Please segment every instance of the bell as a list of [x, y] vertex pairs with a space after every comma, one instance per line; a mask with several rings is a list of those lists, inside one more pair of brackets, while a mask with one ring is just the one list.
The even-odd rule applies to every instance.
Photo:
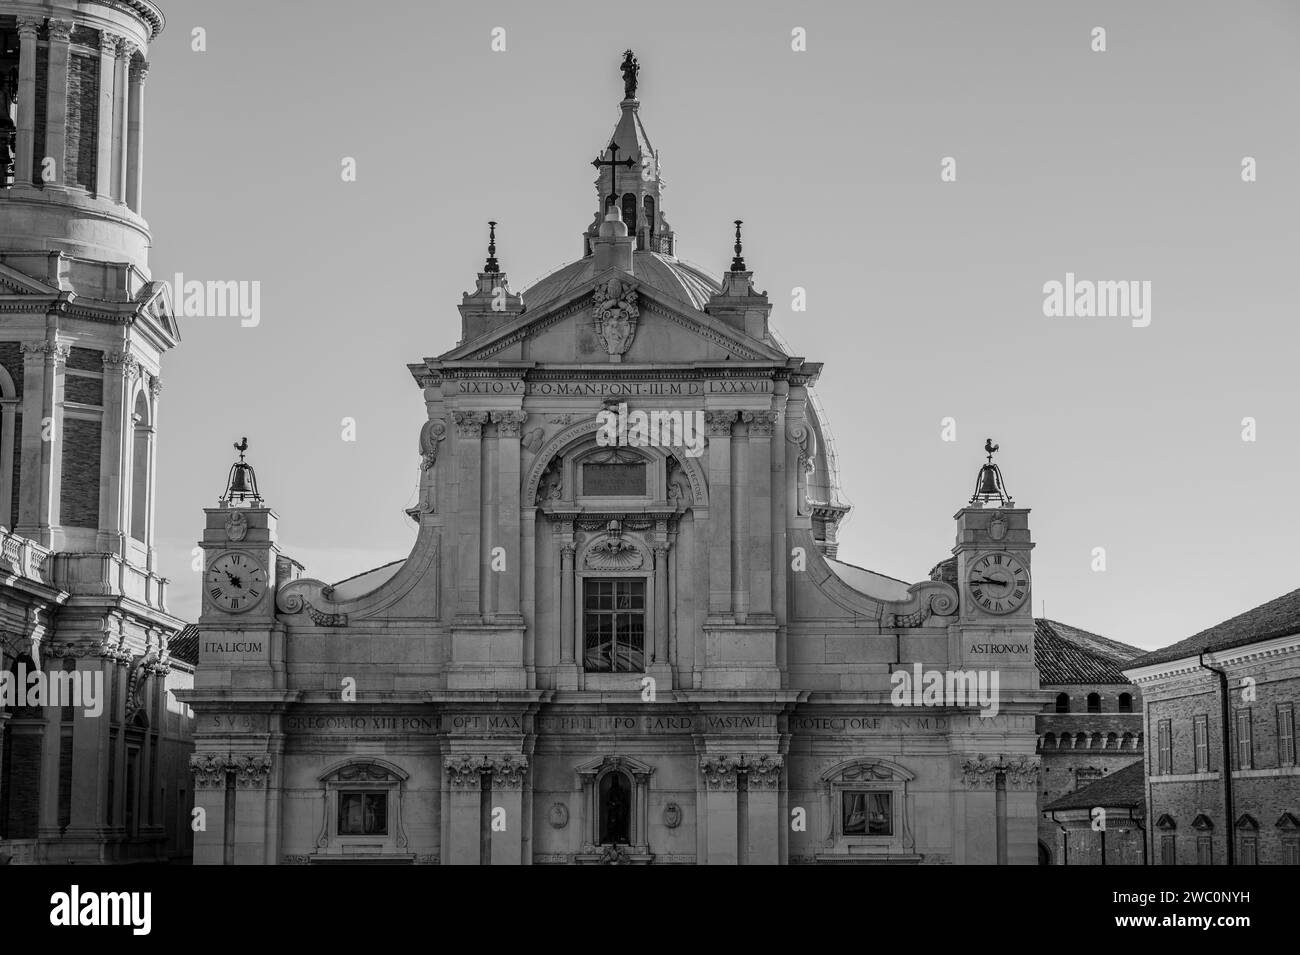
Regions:
[[234, 446], [240, 453], [240, 459], [230, 467], [225, 493], [219, 501], [225, 507], [235, 500], [244, 501], [251, 498], [255, 506], [261, 506], [261, 500], [258, 490], [255, 472], [252, 466], [244, 461], [244, 453], [248, 447], [247, 438], [243, 438]]
[[235, 469], [230, 484], [230, 493], [233, 495], [242, 495], [251, 493], [252, 489], [249, 483], [247, 473], [249, 466], [241, 463], [235, 465]]
[[994, 497], [1001, 497], [1001, 491], [996, 471], [992, 466], [986, 465], [981, 468], [978, 490], [975, 495], [980, 496], [988, 495]]

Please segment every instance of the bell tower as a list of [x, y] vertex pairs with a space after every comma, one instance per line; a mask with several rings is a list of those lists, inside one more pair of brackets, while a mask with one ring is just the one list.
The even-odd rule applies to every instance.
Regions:
[[163, 15], [153, 0], [50, 0], [41, 4], [0, 3], [0, 147], [0, 233], [0, 400], [5, 401], [0, 451], [0, 524], [44, 547], [70, 554], [110, 554], [146, 578], [144, 589], [160, 596], [162, 581], [155, 576], [154, 520], [156, 438], [163, 354], [180, 340], [166, 284], [152, 281], [147, 260], [152, 237], [143, 216], [144, 97], [149, 45], [163, 29]]
[[601, 228], [609, 218], [611, 204], [616, 207], [627, 234], [634, 240], [633, 250], [655, 252], [671, 256], [675, 254], [675, 242], [672, 230], [663, 214], [662, 195], [665, 185], [661, 174], [659, 153], [652, 146], [639, 115], [640, 102], [637, 96], [639, 65], [632, 51], [626, 50], [621, 68], [625, 95], [619, 106], [620, 117], [605, 149], [591, 162], [598, 172], [595, 184], [598, 198], [597, 214], [584, 234], [584, 257], [594, 254], [598, 244], [594, 240], [610, 231]]
[[1033, 653], [1032, 581], [1029, 556], [1033, 548], [1028, 525], [1029, 509], [1017, 507], [1008, 492], [999, 466], [992, 459], [1000, 448], [987, 438], [985, 446], [987, 461], [980, 469], [973, 494], [966, 507], [956, 513], [957, 537], [953, 553], [956, 560], [956, 584], [959, 594], [960, 646], [952, 657], [975, 669], [998, 669], [1002, 689], [1038, 688]]
[[291, 577], [290, 560], [280, 558], [277, 540], [277, 517], [259, 494], [254, 468], [244, 460], [249, 445], [245, 438], [234, 445], [240, 457], [230, 468], [226, 487], [215, 508], [205, 508], [205, 529], [200, 545], [203, 551], [202, 607], [198, 622], [200, 629], [200, 665], [196, 677], [196, 690], [212, 687], [268, 689], [283, 682], [283, 671], [280, 667], [277, 681], [272, 662], [272, 629], [275, 623], [275, 589], [280, 577]]

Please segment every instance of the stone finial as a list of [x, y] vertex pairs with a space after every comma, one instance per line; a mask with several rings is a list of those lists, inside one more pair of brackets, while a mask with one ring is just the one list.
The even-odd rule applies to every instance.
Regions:
[[730, 271], [735, 272], [745, 272], [746, 268], [742, 252], [741, 226], [744, 220], [734, 220], [735, 227], [735, 233], [734, 256], [731, 264]]
[[488, 251], [488, 255], [483, 272], [486, 274], [498, 274], [500, 270], [498, 261], [496, 257], [495, 234], [495, 227], [497, 223], [494, 221], [489, 221], [490, 233]]

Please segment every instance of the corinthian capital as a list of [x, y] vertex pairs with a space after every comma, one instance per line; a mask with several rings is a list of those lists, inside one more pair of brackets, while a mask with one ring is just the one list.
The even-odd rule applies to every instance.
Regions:
[[705, 756], [700, 758], [700, 767], [707, 788], [711, 790], [735, 790], [737, 786], [737, 775], [740, 770], [740, 759], [728, 756]]
[[139, 364], [136, 358], [129, 352], [107, 352], [103, 354], [104, 375], [115, 375], [132, 380], [139, 371]]
[[461, 437], [480, 437], [483, 425], [488, 421], [488, 412], [476, 412], [454, 411], [453, 416], [457, 426], [457, 434]]
[[772, 435], [777, 415], [774, 411], [747, 411], [742, 413], [742, 419], [748, 426], [750, 435]]
[[724, 411], [712, 410], [705, 412], [706, 425], [710, 436], [719, 437], [731, 435], [732, 426], [737, 413], [733, 411]]
[[43, 18], [28, 16], [19, 16], [17, 19], [17, 31], [20, 37], [24, 42], [35, 39], [39, 31]]
[[522, 425], [527, 420], [528, 414], [522, 411], [495, 411], [491, 413], [492, 421], [497, 424], [499, 434], [503, 436], [518, 436]]
[[47, 365], [55, 365], [65, 362], [70, 354], [70, 346], [66, 343], [55, 341], [40, 341], [21, 343], [21, 351], [26, 355], [41, 356]]
[[115, 56], [122, 38], [108, 31], [101, 31], [99, 39], [99, 48], [102, 56]]
[[48, 25], [49, 38], [51, 42], [68, 42], [75, 26], [75, 21], [68, 19], [63, 19], [49, 18]]

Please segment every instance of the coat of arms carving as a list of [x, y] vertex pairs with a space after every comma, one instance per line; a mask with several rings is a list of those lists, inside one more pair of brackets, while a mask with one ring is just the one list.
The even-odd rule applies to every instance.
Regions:
[[639, 313], [636, 288], [613, 276], [607, 282], [597, 286], [593, 293], [593, 317], [599, 335], [612, 361], [619, 362], [632, 343], [636, 330]]

